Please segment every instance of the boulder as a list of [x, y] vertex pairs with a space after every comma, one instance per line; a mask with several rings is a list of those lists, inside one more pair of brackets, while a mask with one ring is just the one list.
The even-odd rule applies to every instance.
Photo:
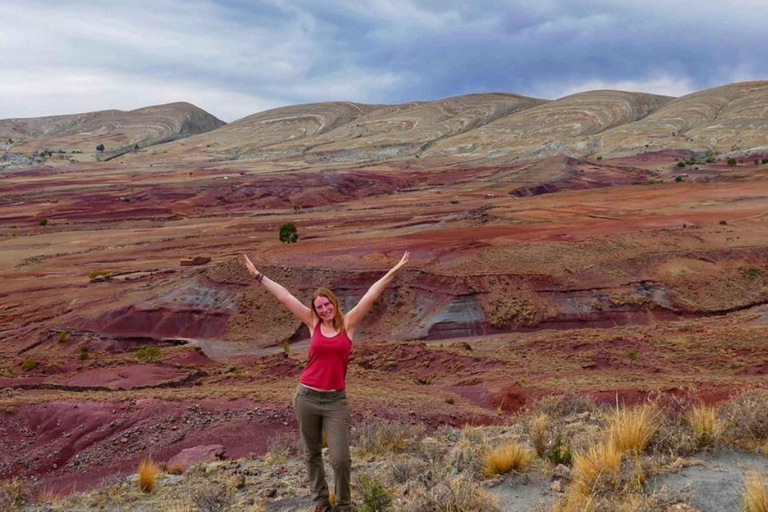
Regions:
[[190, 466], [204, 462], [212, 461], [221, 458], [225, 450], [223, 445], [216, 445], [198, 446], [185, 449], [180, 452], [171, 458], [167, 463], [168, 469], [179, 470], [182, 472], [186, 471]]

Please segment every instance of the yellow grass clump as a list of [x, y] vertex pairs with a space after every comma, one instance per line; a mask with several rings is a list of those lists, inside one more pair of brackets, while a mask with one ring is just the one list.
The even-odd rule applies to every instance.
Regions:
[[714, 407], [705, 405], [699, 405], [690, 410], [687, 415], [687, 419], [693, 430], [697, 444], [700, 447], [712, 444], [716, 436], [717, 422], [717, 411]]
[[575, 453], [573, 467], [571, 475], [572, 479], [572, 489], [583, 496], [589, 496], [599, 487], [607, 485], [614, 485], [618, 480], [621, 467], [622, 455], [613, 442], [590, 445], [584, 453]]
[[513, 470], [517, 472], [524, 472], [527, 468], [533, 458], [533, 454], [526, 448], [515, 442], [510, 442], [487, 452], [484, 458], [482, 471], [483, 475], [489, 477], [506, 473]]
[[638, 407], [632, 408], [618, 408], [609, 419], [608, 428], [609, 443], [620, 453], [631, 453], [638, 454], [644, 450], [659, 427], [659, 417], [656, 409], [648, 405]]
[[148, 493], [153, 492], [156, 487], [156, 480], [160, 473], [160, 468], [152, 459], [143, 459], [138, 466], [138, 485], [141, 491]]
[[745, 487], [743, 497], [744, 508], [745, 512], [768, 512], [768, 493], [765, 482], [761, 474], [756, 471], [750, 471], [745, 478]]
[[531, 421], [530, 429], [530, 433], [536, 452], [539, 457], [543, 457], [545, 453], [547, 444], [546, 427], [549, 419], [547, 414], [541, 413]]

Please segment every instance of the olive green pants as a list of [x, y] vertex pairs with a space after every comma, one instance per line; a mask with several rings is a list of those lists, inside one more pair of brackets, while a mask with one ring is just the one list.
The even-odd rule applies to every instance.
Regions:
[[340, 510], [351, 508], [351, 492], [350, 488], [351, 466], [349, 435], [349, 415], [345, 391], [327, 392], [314, 391], [299, 384], [294, 401], [294, 408], [303, 444], [312, 498], [315, 505], [327, 505], [329, 501], [329, 493], [322, 458], [322, 438], [324, 432], [329, 452], [330, 458], [334, 473], [335, 489], [335, 506]]

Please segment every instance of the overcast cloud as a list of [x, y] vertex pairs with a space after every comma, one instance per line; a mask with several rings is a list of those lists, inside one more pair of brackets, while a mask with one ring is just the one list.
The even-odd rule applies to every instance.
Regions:
[[534, 5], [522, 0], [459, 1], [455, 0], [219, 0], [50, 1], [36, 0], [0, 0], [0, 118], [52, 115], [116, 108], [129, 109], [175, 101], [189, 101], [228, 122], [262, 110], [291, 104], [343, 100], [365, 103], [397, 103], [483, 92], [506, 92], [553, 99], [588, 89], [619, 89], [677, 96], [731, 82], [767, 79], [763, 57], [768, 44], [768, 3], [761, 0], [699, 1], [541, 0]]

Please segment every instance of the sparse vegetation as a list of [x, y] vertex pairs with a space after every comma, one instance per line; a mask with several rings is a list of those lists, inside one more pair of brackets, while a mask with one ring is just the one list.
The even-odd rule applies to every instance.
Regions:
[[608, 435], [609, 443], [620, 453], [629, 453], [638, 454], [644, 450], [657, 430], [659, 422], [658, 413], [652, 406], [645, 405], [639, 407], [629, 408], [621, 407], [615, 410], [608, 422]]
[[356, 483], [355, 487], [360, 495], [359, 504], [355, 509], [359, 512], [383, 512], [389, 509], [393, 501], [391, 493], [381, 482], [367, 474], [361, 474], [356, 477]]
[[749, 471], [746, 475], [745, 480], [743, 496], [744, 512], [768, 512], [768, 492], [765, 481], [762, 474], [756, 471]]
[[571, 473], [572, 483], [572, 491], [577, 495], [588, 496], [597, 490], [607, 487], [614, 487], [618, 482], [622, 456], [614, 443], [608, 443], [599, 443], [589, 446], [584, 452], [575, 454], [574, 458], [573, 469]]
[[425, 431], [423, 426], [419, 425], [415, 426], [404, 424], [394, 421], [383, 421], [373, 418], [365, 418], [358, 426], [355, 431], [355, 445], [358, 450], [371, 455], [381, 455], [389, 453], [400, 453], [410, 450], [415, 449], [423, 436]]
[[104, 144], [100, 144], [96, 146], [96, 151], [100, 153], [104, 151], [105, 149], [105, 148]]
[[674, 181], [677, 183], [680, 183], [684, 181], [684, 178], [681, 176], [676, 176]]
[[484, 463], [482, 472], [485, 476], [490, 477], [514, 471], [522, 473], [526, 470], [533, 458], [533, 454], [517, 442], [510, 442], [492, 449], [487, 452], [484, 458]]
[[730, 166], [736, 166], [737, 164], [737, 162], [735, 158], [729, 158], [727, 161], [727, 165]]
[[715, 440], [717, 425], [717, 411], [714, 407], [705, 405], [698, 405], [690, 410], [687, 415], [687, 419], [690, 424], [695, 436], [697, 445], [700, 448], [710, 446]]
[[530, 433], [536, 452], [539, 457], [543, 457], [545, 455], [548, 442], [547, 435], [547, 426], [549, 418], [545, 413], [541, 413], [531, 420]]
[[192, 494], [192, 502], [203, 512], [225, 512], [232, 506], [233, 498], [231, 491], [227, 486], [220, 482], [214, 481], [206, 481], [196, 487]]
[[570, 466], [572, 462], [573, 456], [569, 448], [563, 446], [562, 441], [562, 435], [558, 434], [551, 448], [546, 453], [547, 459], [555, 466], [562, 464], [563, 465]]
[[40, 227], [41, 226], [43, 227], [47, 226], [48, 222], [48, 219], [40, 219], [38, 223]]
[[686, 165], [686, 163], [682, 161], [680, 161], [677, 163], [677, 167], [684, 168]]
[[293, 223], [286, 223], [280, 226], [279, 234], [279, 238], [280, 242], [285, 243], [296, 243], [298, 240], [298, 231], [296, 227]]
[[138, 475], [138, 480], [137, 480], [139, 488], [142, 492], [149, 493], [153, 492], [155, 489], [157, 484], [156, 480], [160, 473], [160, 469], [154, 461], [150, 459], [144, 459], [139, 464], [137, 473]]
[[26, 371], [31, 371], [38, 367], [38, 362], [34, 360], [24, 360], [21, 365], [23, 370]]
[[88, 276], [89, 280], [93, 280], [99, 277], [108, 277], [112, 275], [112, 272], [108, 271], [100, 270], [102, 271], [92, 271], [88, 273]]
[[57, 336], [59, 342], [63, 343], [69, 340], [70, 334], [68, 331], [64, 330], [65, 331], [60, 331]]
[[157, 347], [147, 347], [139, 349], [134, 353], [138, 361], [144, 363], [153, 363], [157, 361], [161, 355], [161, 349]]
[[80, 363], [81, 368], [81, 370], [86, 360], [87, 361], [90, 357], [90, 354], [85, 349], [81, 349], [78, 354], [77, 358]]
[[638, 350], [633, 348], [628, 351], [628, 357], [630, 361], [630, 369], [632, 368], [632, 364], [637, 360], [638, 356]]

